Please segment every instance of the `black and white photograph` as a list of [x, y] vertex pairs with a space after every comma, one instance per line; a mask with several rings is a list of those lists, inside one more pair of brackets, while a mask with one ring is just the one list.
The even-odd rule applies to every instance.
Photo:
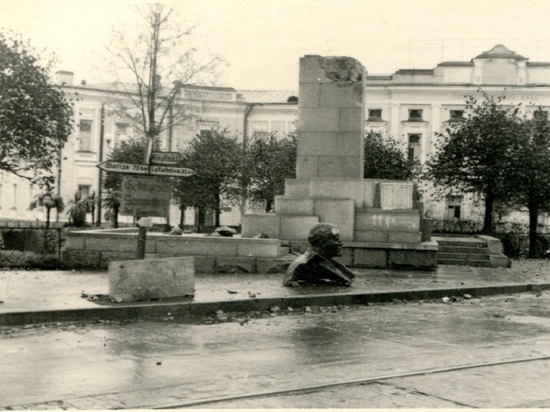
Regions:
[[179, 0], [170, 3], [134, 0], [0, 0], [0, 410], [307, 409], [315, 410], [550, 409], [550, 2], [543, 0]]

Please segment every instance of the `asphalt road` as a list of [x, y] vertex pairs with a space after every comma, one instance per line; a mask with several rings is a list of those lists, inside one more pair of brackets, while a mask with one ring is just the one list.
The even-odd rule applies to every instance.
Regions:
[[21, 328], [0, 328], [0, 409], [96, 409], [169, 407], [216, 408], [430, 408], [471, 407], [494, 408], [550, 407], [550, 293], [544, 292], [447, 302], [437, 301], [346, 307], [309, 308], [308, 312], [283, 309], [280, 313], [220, 314], [196, 324], [181, 324], [169, 316], [163, 322], [60, 324]]

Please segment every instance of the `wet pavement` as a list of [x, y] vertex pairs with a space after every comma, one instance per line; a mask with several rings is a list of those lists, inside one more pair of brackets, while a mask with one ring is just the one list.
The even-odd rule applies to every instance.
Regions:
[[[184, 324], [176, 321], [116, 323], [63, 323], [30, 327], [0, 327], [0, 367], [3, 377], [0, 381], [0, 409], [104, 409], [170, 407], [241, 408], [319, 408], [474, 407], [493, 408], [550, 407], [550, 291], [501, 296], [466, 299], [445, 303], [441, 300], [318, 308], [273, 313], [259, 319], [240, 313], [234, 321], [209, 324]], [[311, 389], [319, 385], [330, 385], [324, 390]]]
[[[434, 272], [363, 269], [354, 269], [359, 275], [351, 287], [310, 287], [286, 288], [281, 285], [282, 274], [198, 274], [195, 278], [195, 296], [191, 298], [144, 302], [113, 303], [108, 299], [93, 301], [83, 298], [81, 294], [94, 295], [108, 295], [108, 272], [58, 271], [0, 271], [0, 324], [33, 323], [33, 312], [49, 315], [36, 318], [37, 323], [43, 318], [48, 321], [56, 321], [55, 313], [73, 310], [75, 319], [81, 319], [87, 309], [101, 309], [104, 314], [110, 309], [127, 308], [171, 304], [173, 309], [177, 309], [178, 303], [187, 305], [185, 311], [194, 306], [196, 310], [212, 311], [216, 303], [225, 304], [225, 310], [254, 309], [262, 310], [273, 305], [289, 305], [302, 306], [314, 303], [312, 297], [319, 296], [326, 298], [319, 300], [319, 304], [326, 303], [333, 297], [332, 304], [354, 303], [356, 299], [372, 296], [378, 293], [386, 294], [384, 298], [417, 299], [419, 295], [401, 293], [415, 291], [440, 291], [444, 294], [472, 290], [483, 293], [475, 288], [485, 288], [485, 293], [501, 293], [530, 290], [531, 286], [543, 289], [550, 288], [550, 264], [546, 261], [515, 261], [511, 268], [482, 268], [459, 266], [441, 266]], [[120, 318], [128, 317], [128, 312], [121, 311]], [[15, 314], [26, 314], [17, 322]]]

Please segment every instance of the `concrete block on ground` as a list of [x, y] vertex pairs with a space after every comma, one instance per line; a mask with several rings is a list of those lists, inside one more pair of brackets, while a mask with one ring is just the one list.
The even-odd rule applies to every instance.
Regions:
[[357, 229], [354, 233], [354, 242], [381, 243], [388, 243], [388, 231], [379, 231], [375, 230], [369, 231], [357, 231]]
[[281, 256], [281, 246], [279, 241], [274, 239], [246, 239], [246, 241], [239, 241], [237, 245], [237, 256], [242, 257], [277, 257]]
[[227, 257], [221, 256], [216, 259], [216, 273], [256, 273], [257, 269], [256, 264], [256, 258], [252, 257]]
[[323, 198], [338, 199], [353, 199], [355, 202], [355, 208], [364, 208], [364, 184], [362, 179], [356, 179], [324, 178], [318, 178], [316, 179], [312, 179], [310, 184], [311, 190], [311, 197], [317, 199]]
[[378, 249], [370, 249], [354, 248], [354, 260], [353, 267], [364, 268], [387, 268], [387, 251]]
[[289, 198], [285, 196], [275, 196], [275, 200], [274, 209], [276, 214], [279, 215], [289, 214], [290, 215], [299, 215], [310, 216], [314, 214], [314, 203], [312, 199], [297, 199]]
[[362, 159], [359, 155], [355, 156], [336, 156], [327, 155], [318, 157], [318, 177], [339, 178], [347, 178], [358, 179], [362, 177], [363, 173], [363, 168]]
[[388, 232], [388, 243], [405, 243], [416, 244], [422, 242], [421, 236], [421, 232]]
[[280, 233], [280, 216], [273, 214], [242, 214], [242, 238], [250, 238], [259, 235], [260, 233], [264, 233], [271, 238], [279, 239]]
[[409, 212], [404, 211], [403, 213], [387, 213], [383, 210], [378, 210], [376, 211], [369, 211], [356, 214], [355, 225], [355, 230], [379, 230], [405, 232], [420, 232], [420, 216], [416, 210], [412, 210]]
[[314, 215], [319, 216], [319, 221], [333, 223], [340, 229], [340, 236], [342, 241], [354, 241], [354, 228], [355, 206], [355, 201], [350, 199], [315, 199], [314, 204]]
[[281, 239], [290, 240], [307, 240], [308, 235], [310, 230], [315, 224], [319, 223], [319, 216], [301, 216], [281, 215], [280, 237]]
[[126, 302], [133, 301], [190, 296], [194, 296], [194, 257], [179, 257], [177, 258], [151, 259], [120, 261], [111, 262], [109, 266], [109, 295], [115, 299], [121, 299]]
[[429, 250], [388, 250], [388, 268], [403, 269], [411, 268], [417, 270], [434, 270], [437, 266], [437, 252]]

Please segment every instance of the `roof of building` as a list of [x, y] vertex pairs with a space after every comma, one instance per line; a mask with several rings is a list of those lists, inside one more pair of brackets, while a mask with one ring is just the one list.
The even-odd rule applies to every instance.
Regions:
[[471, 61], [445, 61], [447, 62], [442, 62], [437, 65], [438, 66], [450, 66], [469, 67], [474, 66], [474, 63]]
[[403, 75], [433, 75], [434, 73], [433, 69], [400, 69], [394, 74]]
[[242, 97], [245, 102], [250, 103], [287, 103], [289, 98], [298, 96], [298, 92], [291, 90], [239, 90], [238, 92]]
[[528, 60], [528, 59], [510, 50], [502, 44], [497, 44], [490, 50], [484, 52], [474, 58], [474, 59], [485, 58], [512, 58], [518, 60]]

